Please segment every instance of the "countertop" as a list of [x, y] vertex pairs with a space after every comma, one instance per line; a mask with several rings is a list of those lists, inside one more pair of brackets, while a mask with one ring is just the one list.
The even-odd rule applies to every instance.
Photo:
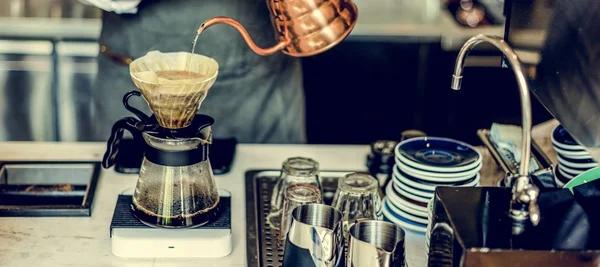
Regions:
[[[126, 175], [117, 173], [110, 169], [101, 172], [91, 217], [57, 218], [0, 218], [0, 266], [36, 266], [43, 262], [42, 266], [88, 266], [92, 267], [109, 266], [161, 267], [174, 266], [180, 267], [203, 266], [246, 266], [246, 224], [245, 211], [244, 174], [249, 169], [280, 169], [281, 164], [287, 157], [296, 156], [310, 157], [318, 161], [322, 170], [365, 170], [365, 158], [369, 151], [368, 146], [314, 145], [260, 145], [242, 144], [238, 146], [235, 160], [232, 170], [227, 174], [214, 177], [218, 186], [232, 192], [232, 226], [234, 246], [232, 253], [227, 257], [215, 259], [158, 259], [136, 260], [118, 258], [112, 255], [109, 234], [109, 227], [118, 194], [135, 186], [137, 175]], [[0, 160], [74, 160], [81, 161], [98, 160], [104, 155], [105, 143], [46, 143], [10, 142], [0, 144]], [[412, 266], [423, 266], [425, 243], [424, 236], [407, 233], [407, 256]]]
[[[453, 43], [457, 42], [461, 44], [468, 38], [480, 33], [492, 34], [503, 36], [504, 25], [474, 28], [472, 29], [460, 27], [443, 8], [440, 0], [399, 1], [395, 0], [354, 0], [359, 9], [359, 19], [349, 38], [355, 40], [388, 39], [403, 41], [411, 40], [424, 41], [441, 41], [447, 47], [454, 47]], [[101, 18], [54, 18], [18, 17], [0, 16], [0, 37], [21, 38], [81, 39], [86, 40], [97, 40], [101, 29]]]
[[[319, 162], [321, 170], [365, 170], [365, 158], [369, 151], [368, 146], [330, 145], [270, 145], [240, 144], [237, 149], [234, 165], [228, 174], [215, 176], [217, 186], [232, 192], [232, 213], [233, 251], [229, 256], [216, 259], [155, 259], [135, 260], [118, 258], [112, 255], [109, 234], [109, 227], [118, 194], [135, 186], [137, 175], [128, 175], [116, 173], [111, 169], [101, 171], [91, 217], [53, 218], [0, 218], [0, 266], [18, 267], [23, 266], [81, 266], [94, 267], [107, 266], [146, 267], [239, 266], [246, 266], [246, 232], [245, 204], [244, 175], [246, 171], [253, 169], [280, 169], [282, 163], [287, 157], [298, 156], [311, 157]], [[42, 161], [63, 160], [92, 161], [101, 159], [105, 149], [105, 143], [54, 143], [6, 142], [0, 144], [0, 160], [19, 160]], [[407, 233], [406, 251], [410, 266], [425, 266], [424, 259], [425, 242], [424, 236]], [[533, 137], [555, 163], [556, 161], [549, 138], [549, 133], [557, 123], [554, 119], [534, 127]], [[493, 184], [502, 177], [502, 173], [494, 162], [487, 150], [477, 147], [484, 154], [481, 185], [488, 186]]]
[[[127, 189], [134, 188], [138, 175], [127, 175], [116, 173], [111, 169], [102, 171], [97, 190], [91, 217], [78, 218], [0, 218], [0, 265], [13, 267], [42, 265], [47, 266], [94, 266], [160, 267], [175, 266], [179, 267], [204, 266], [246, 266], [246, 225], [244, 196], [244, 173], [250, 169], [279, 169], [284, 159], [293, 156], [304, 156], [313, 158], [319, 162], [322, 169], [345, 170], [364, 169], [366, 156], [368, 152], [368, 146], [321, 146], [279, 145], [243, 145], [238, 146], [234, 165], [229, 174], [214, 177], [218, 186], [232, 192], [232, 228], [234, 245], [233, 252], [227, 257], [216, 259], [198, 259], [176, 260], [157, 259], [139, 260], [120, 259], [112, 255], [109, 234], [109, 227], [118, 194]], [[105, 143], [1, 143], [0, 148], [0, 160], [98, 160], [104, 154]]]

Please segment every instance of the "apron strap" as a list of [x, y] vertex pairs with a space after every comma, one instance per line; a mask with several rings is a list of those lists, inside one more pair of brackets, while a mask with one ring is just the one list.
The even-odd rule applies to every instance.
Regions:
[[134, 59], [128, 56], [122, 55], [110, 50], [105, 44], [101, 44], [100, 47], [100, 52], [116, 63], [124, 66], [128, 66], [133, 60]]

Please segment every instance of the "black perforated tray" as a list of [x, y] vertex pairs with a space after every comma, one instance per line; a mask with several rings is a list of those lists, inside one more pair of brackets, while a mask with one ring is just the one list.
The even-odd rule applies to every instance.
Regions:
[[[283, 248], [277, 245], [277, 230], [272, 229], [266, 223], [266, 218], [270, 211], [270, 199], [275, 183], [279, 177], [280, 170], [251, 170], [246, 173], [246, 194], [247, 260], [247, 267], [281, 267], [283, 259]], [[324, 204], [331, 204], [337, 185], [338, 179], [354, 171], [321, 171], [320, 179], [323, 192]]]

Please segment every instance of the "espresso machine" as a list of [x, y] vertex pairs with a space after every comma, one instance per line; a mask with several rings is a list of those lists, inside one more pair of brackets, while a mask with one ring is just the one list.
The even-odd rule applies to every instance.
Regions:
[[[196, 113], [218, 75], [218, 64], [214, 59], [201, 55], [181, 52], [169, 53], [152, 51], [134, 61], [129, 65], [131, 77], [138, 90], [127, 93], [123, 99], [124, 107], [136, 117], [124, 117], [113, 125], [102, 164], [105, 169], [113, 166], [125, 131], [129, 132], [143, 151], [144, 156], [136, 186], [132, 194], [119, 194], [111, 225], [112, 253], [118, 256], [127, 258], [188, 257], [221, 257], [231, 253], [232, 247], [230, 215], [230, 193], [217, 188], [210, 163], [209, 154], [212, 137], [211, 127], [215, 121], [211, 116]], [[150, 117], [129, 104], [130, 97], [143, 97], [152, 112]]]
[[480, 43], [491, 44], [503, 53], [503, 59], [498, 66], [512, 69], [517, 81], [522, 116], [521, 151], [522, 156], [518, 173], [508, 173], [504, 181], [505, 187], [450, 188], [437, 187], [434, 199], [428, 266], [598, 266], [600, 259], [600, 221], [596, 213], [600, 186], [596, 181], [578, 186], [572, 190], [544, 185], [528, 168], [531, 149], [531, 135], [532, 119], [530, 99], [532, 93], [596, 161], [600, 160], [600, 97], [600, 75], [597, 66], [600, 61], [598, 57], [599, 39], [597, 23], [600, 4], [596, 1], [535, 0], [529, 1], [507, 0], [505, 4], [506, 23], [504, 37], [477, 35], [467, 41], [459, 52], [451, 84], [451, 89], [460, 90], [463, 77], [463, 64], [470, 51]]

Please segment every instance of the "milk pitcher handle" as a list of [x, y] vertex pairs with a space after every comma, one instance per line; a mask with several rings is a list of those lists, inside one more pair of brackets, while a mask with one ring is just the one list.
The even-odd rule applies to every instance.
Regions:
[[344, 241], [342, 241], [340, 228], [339, 230], [337, 225], [333, 230], [323, 230], [320, 234], [318, 229], [313, 228], [311, 229], [312, 241], [312, 245], [309, 249], [311, 256], [316, 267], [331, 267], [338, 266], [343, 257], [343, 246], [339, 243]]
[[313, 241], [310, 251], [311, 256], [316, 267], [329, 267], [334, 266], [330, 264], [333, 253], [335, 244], [334, 243], [334, 237], [332, 233], [328, 231], [322, 231], [321, 233], [316, 229], [312, 227], [311, 232]]
[[212, 26], [218, 24], [225, 24], [231, 26], [237, 30], [242, 36], [244, 40], [252, 51], [259, 55], [263, 56], [267, 56], [272, 55], [281, 50], [290, 44], [290, 40], [287, 38], [284, 40], [280, 41], [275, 45], [269, 48], [262, 48], [257, 45], [252, 39], [246, 29], [237, 21], [228, 17], [218, 16], [207, 20], [199, 27], [197, 34], [200, 35], [203, 31]]

